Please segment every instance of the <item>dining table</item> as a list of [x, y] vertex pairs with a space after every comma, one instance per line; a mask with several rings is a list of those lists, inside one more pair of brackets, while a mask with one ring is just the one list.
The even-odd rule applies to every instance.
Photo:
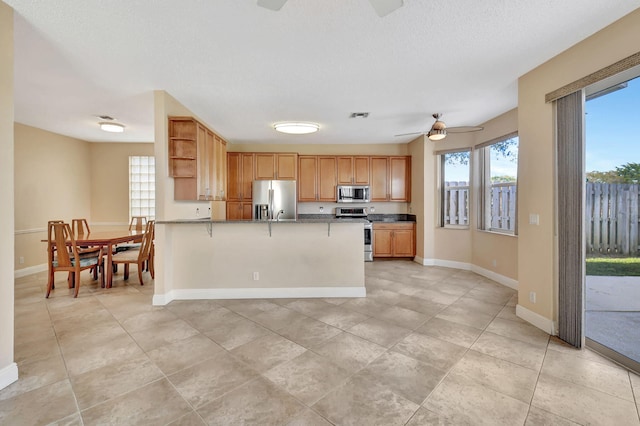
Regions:
[[[107, 260], [105, 264], [103, 273], [106, 273], [106, 278], [105, 287], [110, 289], [112, 285], [113, 275], [112, 258], [115, 247], [119, 244], [141, 242], [145, 232], [138, 230], [120, 229], [122, 230], [110, 230], [92, 231], [88, 233], [75, 236], [77, 246], [83, 246], [87, 247], [94, 246], [100, 246], [106, 249], [106, 254]], [[49, 240], [42, 240], [46, 242]]]

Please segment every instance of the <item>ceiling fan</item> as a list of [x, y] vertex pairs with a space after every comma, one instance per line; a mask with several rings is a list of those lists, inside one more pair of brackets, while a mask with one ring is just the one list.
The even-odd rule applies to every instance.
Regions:
[[[403, 5], [403, 0], [369, 0], [379, 17], [383, 17], [399, 8]], [[279, 11], [283, 6], [287, 0], [258, 0], [257, 3], [259, 6], [275, 11]]]
[[473, 132], [483, 130], [483, 127], [477, 126], [468, 126], [450, 127], [446, 127], [445, 123], [439, 119], [442, 117], [442, 113], [436, 113], [431, 116], [436, 120], [430, 129], [431, 130], [426, 131], [409, 133], [394, 135], [397, 136], [402, 136], [415, 135], [420, 134], [427, 135], [430, 140], [435, 141], [441, 140], [445, 138], [448, 133], [462, 133]]

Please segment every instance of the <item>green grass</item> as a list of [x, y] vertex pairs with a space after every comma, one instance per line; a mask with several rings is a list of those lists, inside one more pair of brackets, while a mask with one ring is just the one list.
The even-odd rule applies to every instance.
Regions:
[[587, 257], [586, 262], [586, 275], [605, 276], [640, 276], [640, 257]]

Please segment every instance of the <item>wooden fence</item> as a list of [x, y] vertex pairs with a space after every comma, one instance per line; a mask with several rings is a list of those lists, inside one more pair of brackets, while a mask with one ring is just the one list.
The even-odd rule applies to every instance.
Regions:
[[586, 219], [585, 223], [586, 233], [586, 248], [587, 254], [612, 254], [636, 256], [640, 255], [639, 220], [638, 214], [639, 196], [639, 184], [611, 184], [587, 183], [585, 192], [586, 202]]
[[[514, 232], [516, 220], [516, 183], [498, 183], [491, 185], [490, 204], [490, 221], [489, 226], [491, 230]], [[469, 186], [468, 182], [445, 182], [444, 194], [443, 217], [444, 225], [469, 225]]]

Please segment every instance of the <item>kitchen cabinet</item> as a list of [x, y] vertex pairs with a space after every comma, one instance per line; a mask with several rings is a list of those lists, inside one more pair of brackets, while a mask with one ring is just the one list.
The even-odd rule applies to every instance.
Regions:
[[365, 185], [369, 184], [369, 156], [337, 156], [337, 184], [343, 185], [347, 185], [351, 184], [356, 185]]
[[336, 179], [337, 175], [336, 168], [336, 156], [299, 156], [298, 177], [298, 201], [303, 202], [325, 201], [332, 202], [336, 202]]
[[214, 190], [213, 195], [215, 200], [225, 200], [226, 197], [225, 193], [226, 189], [227, 171], [226, 173], [227, 159], [227, 142], [218, 135], [214, 135], [215, 139], [214, 146], [214, 151], [215, 167], [214, 165], [215, 179]]
[[252, 220], [252, 201], [227, 201], [226, 206], [226, 220]]
[[226, 169], [224, 159], [221, 163], [216, 157], [216, 138], [220, 141], [219, 144], [226, 146], [226, 142], [205, 126], [192, 117], [169, 117], [169, 139], [168, 143], [169, 151], [169, 176], [174, 177], [174, 200], [199, 200], [208, 201], [216, 199], [224, 200], [224, 191], [217, 192], [226, 179]]
[[371, 202], [379, 201], [410, 202], [411, 187], [410, 189], [411, 163], [411, 157], [405, 156], [393, 156], [389, 157], [370, 157], [370, 182]]
[[414, 257], [416, 252], [415, 243], [415, 223], [373, 223], [373, 257]]
[[287, 180], [296, 180], [297, 176], [297, 153], [255, 153], [255, 180], [270, 180], [274, 179]]
[[252, 185], [254, 178], [254, 153], [231, 152], [227, 154], [227, 188], [226, 192], [227, 206], [226, 211], [228, 220], [252, 220]]

